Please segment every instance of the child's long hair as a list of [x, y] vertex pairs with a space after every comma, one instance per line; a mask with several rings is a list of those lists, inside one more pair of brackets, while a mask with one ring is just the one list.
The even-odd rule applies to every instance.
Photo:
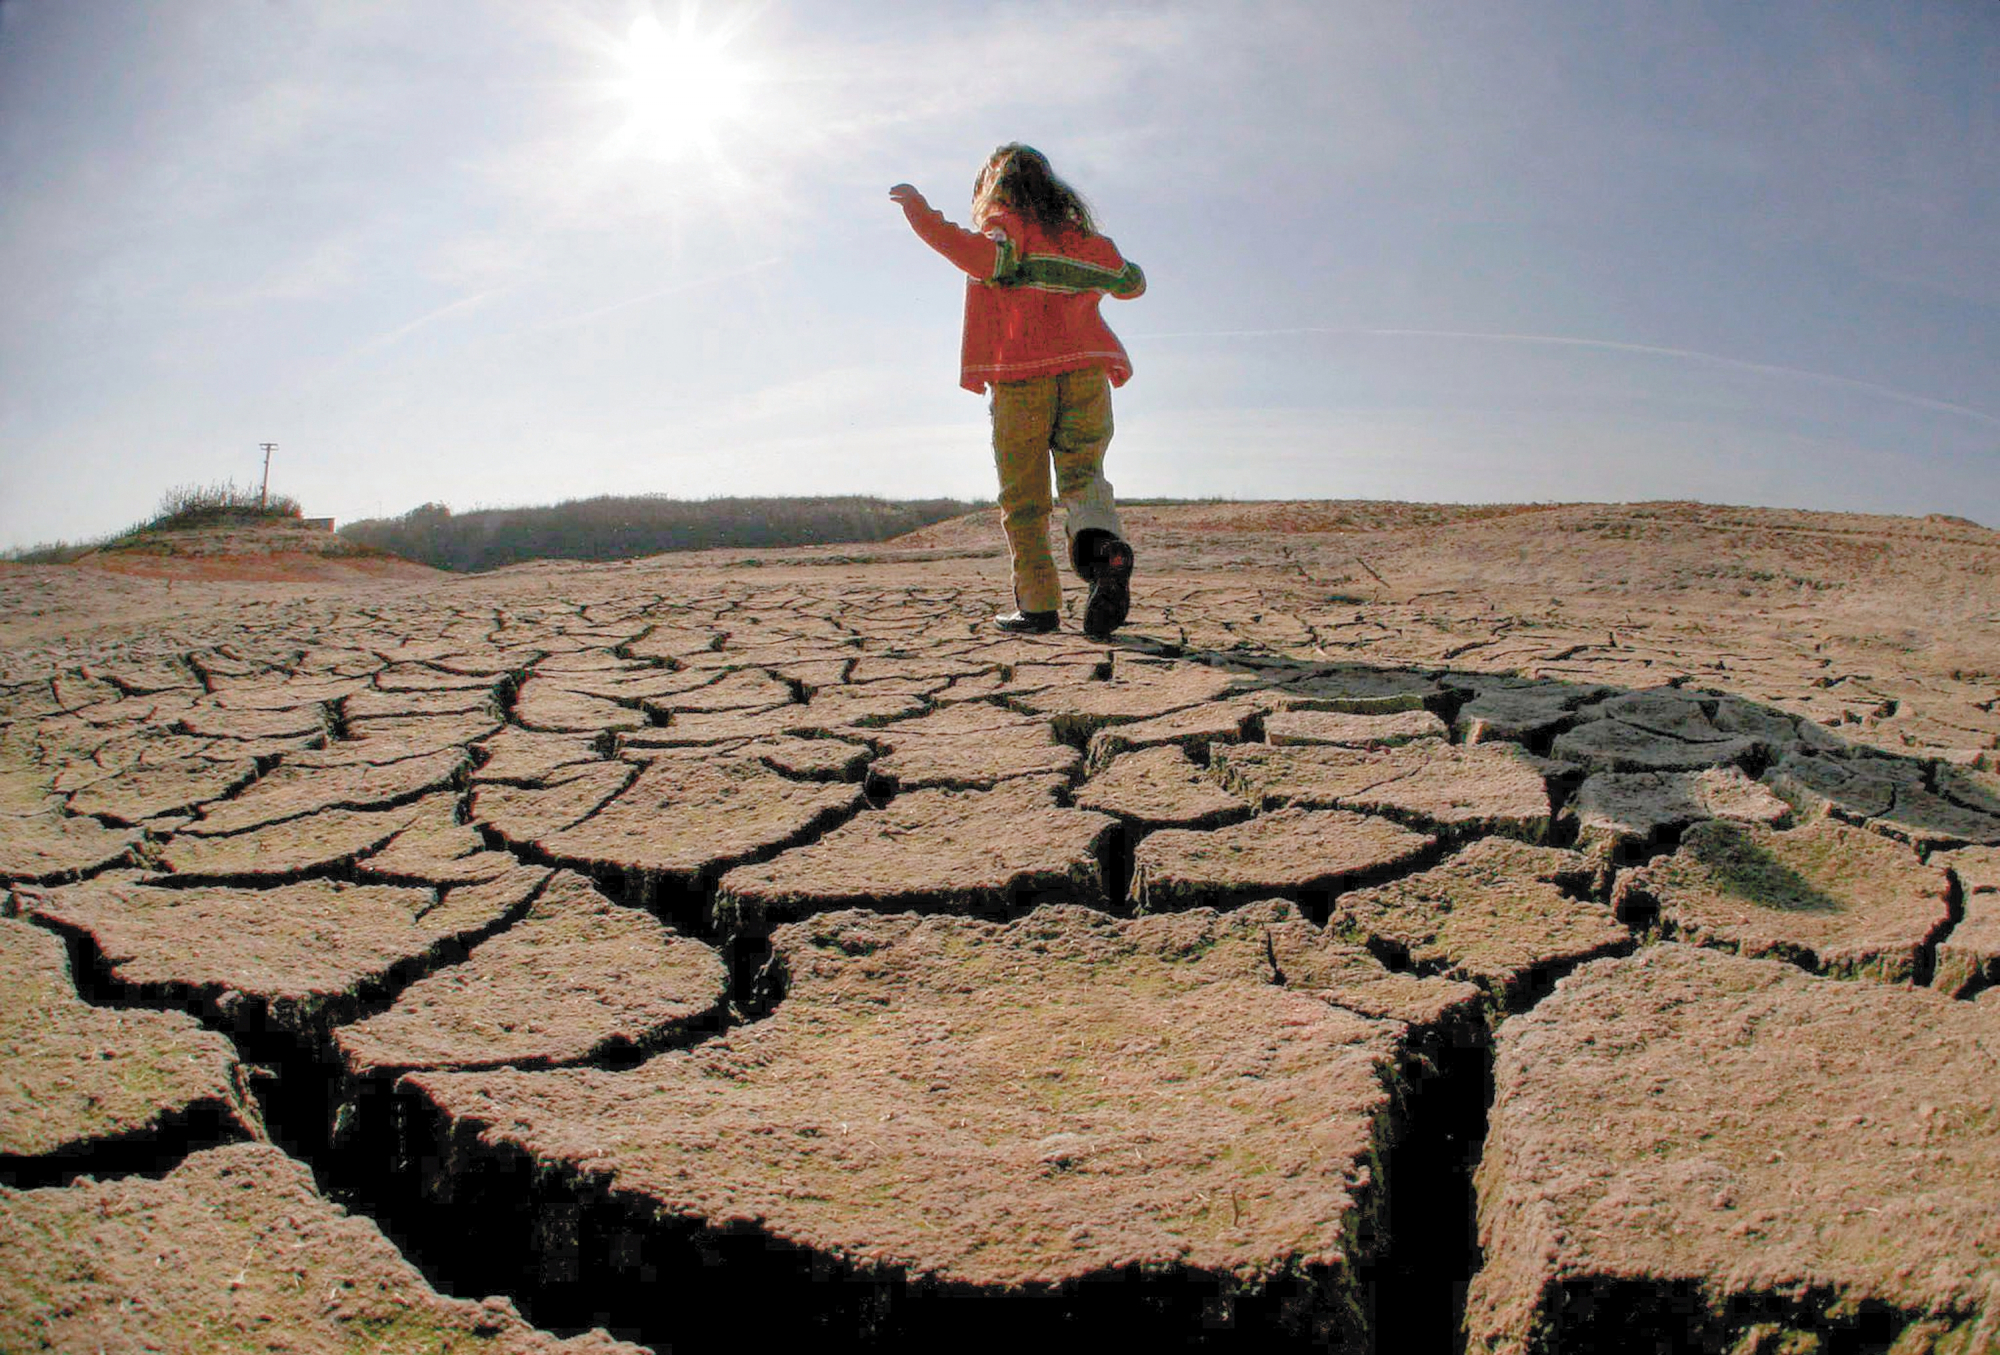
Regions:
[[1088, 235], [1098, 234], [1091, 210], [1080, 194], [1055, 175], [1046, 156], [1033, 148], [1017, 142], [998, 147], [975, 183], [972, 214], [976, 224], [983, 229], [990, 216], [999, 208], [1015, 210], [1051, 232], [1073, 229]]

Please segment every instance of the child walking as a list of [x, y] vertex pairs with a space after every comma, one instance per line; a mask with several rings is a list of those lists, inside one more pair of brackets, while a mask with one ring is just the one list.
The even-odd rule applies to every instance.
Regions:
[[975, 183], [972, 231], [949, 222], [909, 183], [889, 189], [919, 237], [968, 274], [960, 384], [977, 393], [989, 390], [1000, 505], [1009, 546], [1016, 611], [993, 618], [1000, 630], [1043, 634], [1059, 628], [1061, 588], [1048, 543], [1052, 462], [1072, 567], [1090, 585], [1083, 630], [1093, 638], [1106, 638], [1127, 618], [1134, 553], [1124, 535], [1101, 464], [1113, 430], [1110, 391], [1130, 378], [1131, 361], [1097, 311], [1102, 295], [1131, 300], [1145, 291], [1144, 274], [1100, 234], [1082, 197], [1054, 174], [1046, 157], [1032, 148], [1014, 142], [996, 149]]

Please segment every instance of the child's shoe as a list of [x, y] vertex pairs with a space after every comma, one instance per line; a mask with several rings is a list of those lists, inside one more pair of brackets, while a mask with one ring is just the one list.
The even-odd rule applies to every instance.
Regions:
[[1090, 572], [1090, 590], [1084, 616], [1084, 632], [1091, 639], [1107, 639], [1127, 618], [1129, 611], [1129, 582], [1134, 566], [1134, 551], [1129, 543], [1111, 536], [1098, 544], [1096, 551], [1096, 559]]
[[1059, 613], [1055, 611], [1018, 611], [994, 616], [993, 620], [998, 629], [1012, 633], [1023, 634], [1044, 634], [1056, 631], [1059, 626]]

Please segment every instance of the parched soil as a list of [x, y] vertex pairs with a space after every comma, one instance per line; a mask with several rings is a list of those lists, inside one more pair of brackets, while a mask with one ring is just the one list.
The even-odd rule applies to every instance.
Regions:
[[1944, 870], [1923, 864], [1912, 850], [1891, 839], [1827, 818], [1786, 832], [1719, 819], [1700, 823], [1688, 832], [1678, 851], [1618, 879], [1613, 902], [1626, 921], [1657, 926], [1665, 935], [1755, 956], [1777, 954], [1813, 971], [1907, 983], [1916, 980], [1930, 947], [1951, 930], [1950, 881]]
[[1136, 852], [1132, 891], [1133, 902], [1144, 912], [1190, 906], [1218, 898], [1239, 902], [1279, 893], [1321, 900], [1355, 884], [1420, 860], [1436, 845], [1436, 839], [1403, 828], [1386, 819], [1341, 810], [1316, 811], [1287, 808], [1215, 830], [1163, 830], [1147, 836]]
[[0, 570], [0, 1348], [426, 1350], [782, 1347], [934, 1350], [955, 1343], [1424, 1351], [1968, 1351], [2000, 1348], [1996, 1053], [2000, 1048], [2000, 536], [1963, 523], [1668, 504], [1479, 507], [1341, 503], [1136, 505], [1133, 615], [1108, 643], [1081, 636], [1077, 587], [1055, 635], [1000, 634], [1005, 558], [989, 514], [881, 545], [525, 566], [479, 576], [251, 578], [230, 540], [168, 547], [160, 580], [93, 567]]
[[305, 1033], [352, 1016], [364, 998], [439, 962], [453, 944], [464, 943], [521, 918], [549, 872], [521, 865], [493, 882], [438, 889], [311, 880], [259, 888], [213, 885], [169, 887], [104, 876], [26, 899], [28, 915], [87, 943], [110, 982], [148, 994], [171, 995], [219, 1016]]
[[716, 912], [725, 930], [755, 930], [814, 911], [863, 906], [897, 910], [911, 908], [998, 913], [1043, 900], [1102, 904], [1106, 897], [1097, 851], [1113, 824], [1106, 816], [1059, 806], [1054, 783], [1046, 779], [1015, 779], [991, 791], [924, 790], [899, 796], [881, 811], [858, 815], [815, 843], [788, 852], [767, 863], [732, 869], [719, 883]]
[[1610, 1349], [1638, 1329], [1672, 1349], [1811, 1349], [1847, 1345], [1929, 1351], [1990, 1350], [2000, 1341], [2000, 1156], [1992, 1063], [2000, 1013], [1917, 990], [1809, 977], [1792, 966], [1670, 944], [1584, 967], [1535, 1010], [1500, 1028], [1493, 1116], [1478, 1177], [1484, 1268], [1474, 1283], [1467, 1318], [1471, 1350]]
[[716, 951], [698, 941], [676, 935], [645, 913], [612, 904], [582, 877], [566, 871], [555, 878], [518, 925], [479, 948], [470, 958], [410, 984], [387, 1011], [341, 1028], [335, 1040], [352, 1073], [367, 1076], [405, 1069], [556, 1066], [602, 1059], [612, 1048], [643, 1049], [684, 1037], [696, 1024], [716, 1019], [725, 997], [726, 971]]
[[0, 1075], [0, 1162], [79, 1159], [97, 1145], [151, 1136], [168, 1120], [220, 1122], [243, 1138], [263, 1134], [256, 1110], [247, 1096], [242, 1066], [230, 1041], [182, 1013], [94, 1007], [80, 999], [72, 988], [69, 960], [59, 937], [21, 921], [0, 917], [0, 987], [7, 995], [0, 1007], [0, 1044], [9, 1056]]
[[531, 1329], [503, 1298], [477, 1304], [436, 1294], [371, 1221], [350, 1216], [318, 1195], [306, 1165], [267, 1144], [247, 1144], [192, 1154], [162, 1180], [132, 1177], [56, 1190], [0, 1191], [0, 1247], [8, 1253], [7, 1303], [0, 1306], [0, 1345], [10, 1350], [131, 1350], [212, 1351], [270, 1349], [338, 1355], [357, 1350], [505, 1352], [510, 1355], [607, 1355], [634, 1350], [597, 1332], [563, 1342]]
[[1960, 895], [1963, 917], [1938, 947], [1933, 985], [1952, 996], [1970, 996], [2000, 983], [2000, 848], [1968, 848], [1935, 857], [1949, 868]]
[[1247, 746], [1217, 751], [1212, 758], [1221, 780], [1248, 800], [1264, 808], [1343, 809], [1384, 816], [1432, 831], [1460, 836], [1481, 836], [1498, 833], [1538, 842], [1547, 836], [1551, 814], [1544, 768], [1520, 747], [1490, 744], [1453, 747], [1427, 739], [1403, 747], [1361, 748], [1334, 746]]
[[1634, 938], [1607, 907], [1583, 894], [1593, 874], [1590, 863], [1577, 853], [1494, 838], [1485, 838], [1438, 867], [1387, 884], [1346, 894], [1334, 903], [1328, 930], [1391, 955], [1401, 966], [1478, 983], [1503, 1010], [1583, 960], [1630, 950]]
[[1344, 1008], [1338, 985], [1300, 993], [1272, 980], [1265, 939], [1269, 930], [1307, 930], [1295, 968], [1305, 974], [1330, 939], [1277, 908], [1119, 922], [1094, 909], [1047, 906], [1012, 924], [843, 911], [780, 929], [773, 946], [789, 986], [772, 1017], [633, 1070], [422, 1074], [408, 1080], [465, 1137], [517, 1148], [536, 1161], [596, 1174], [611, 1192], [665, 1216], [716, 1226], [749, 1223], [784, 1246], [808, 1249], [857, 1274], [974, 1291], [1061, 1292], [1118, 1274], [1184, 1273], [1227, 1297], [1310, 1296], [1316, 1336], [1340, 1346], [1361, 1343], [1359, 1269], [1380, 1238], [1380, 1158], [1395, 1130], [1392, 1108], [1408, 1027]]

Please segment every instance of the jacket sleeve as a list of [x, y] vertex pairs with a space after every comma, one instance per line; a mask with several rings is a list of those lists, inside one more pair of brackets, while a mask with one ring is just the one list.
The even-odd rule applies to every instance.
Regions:
[[1003, 281], [1018, 268], [1018, 251], [1013, 243], [1000, 228], [985, 235], [960, 227], [923, 202], [913, 200], [903, 204], [906, 218], [919, 237], [956, 266], [979, 282]]
[[1117, 299], [1125, 300], [1136, 299], [1146, 292], [1146, 281], [1143, 273], [1137, 264], [1128, 260], [1119, 274], [1106, 288], [1108, 294]]

